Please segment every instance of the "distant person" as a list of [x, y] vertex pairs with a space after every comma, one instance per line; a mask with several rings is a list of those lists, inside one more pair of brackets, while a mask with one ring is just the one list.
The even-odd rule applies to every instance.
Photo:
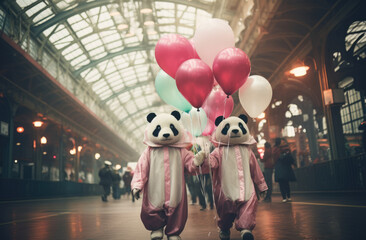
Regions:
[[114, 169], [112, 175], [112, 195], [114, 199], [120, 199], [120, 194], [121, 196], [120, 189], [120, 183], [122, 178], [121, 177], [117, 169]]
[[112, 171], [111, 167], [112, 163], [109, 161], [104, 161], [105, 166], [104, 167], [100, 169], [98, 174], [100, 178], [100, 183], [98, 184], [102, 185], [104, 193], [103, 194], [101, 197], [102, 199], [102, 201], [107, 202], [108, 200], [107, 198], [110, 194], [112, 183]]
[[264, 199], [265, 202], [271, 202], [272, 188], [272, 180], [274, 164], [274, 160], [273, 160], [271, 144], [268, 142], [267, 141], [264, 145], [265, 149], [264, 150], [264, 155], [262, 160], [260, 161], [264, 163], [264, 175], [266, 183], [267, 183], [268, 189], [266, 196]]
[[127, 193], [127, 198], [129, 198], [130, 194], [133, 196], [132, 197], [132, 202], [134, 202], [135, 201], [134, 196], [131, 192], [131, 182], [133, 177], [132, 172], [130, 167], [127, 167], [127, 168], [122, 178], [124, 182], [125, 190], [126, 195]]
[[294, 158], [293, 158], [288, 144], [286, 140], [282, 138], [276, 138], [274, 147], [272, 153], [273, 153], [273, 157], [275, 164], [274, 169], [275, 167], [275, 181], [279, 183], [281, 194], [283, 199], [282, 202], [292, 201], [291, 197], [289, 181], [296, 181], [295, 175], [291, 166], [294, 165]]
[[362, 146], [365, 153], [366, 151], [366, 121], [365, 121], [361, 122], [361, 123], [358, 128], [360, 130], [362, 130]]

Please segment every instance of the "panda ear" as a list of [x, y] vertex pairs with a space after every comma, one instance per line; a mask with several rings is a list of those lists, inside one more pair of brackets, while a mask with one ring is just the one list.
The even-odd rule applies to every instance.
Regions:
[[215, 126], [218, 126], [224, 119], [224, 117], [222, 116], [220, 116], [216, 118], [215, 122]]
[[178, 111], [174, 111], [170, 113], [172, 114], [170, 115], [172, 115], [178, 120], [180, 120], [181, 116], [179, 112]]
[[147, 120], [150, 124], [152, 121], [156, 116], [156, 114], [154, 113], [149, 113], [147, 116]]
[[248, 121], [248, 117], [246, 115], [242, 114], [240, 115], [239, 116], [240, 120], [241, 118], [246, 124]]

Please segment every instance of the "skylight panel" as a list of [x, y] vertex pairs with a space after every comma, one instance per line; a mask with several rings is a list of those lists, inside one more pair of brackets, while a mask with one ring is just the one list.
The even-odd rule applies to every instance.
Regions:
[[114, 22], [110, 19], [109, 20], [101, 22], [99, 22], [97, 26], [98, 26], [99, 29], [104, 29], [114, 26]]
[[138, 111], [138, 109], [136, 105], [133, 101], [128, 102], [125, 106], [125, 108], [129, 114], [132, 114]]
[[175, 24], [175, 18], [170, 18], [164, 17], [162, 18], [158, 18], [158, 23], [161, 24]]
[[111, 34], [107, 36], [104, 36], [102, 39], [104, 43], [108, 43], [116, 41], [121, 39], [119, 34]]
[[44, 8], [48, 6], [42, 1], [40, 2], [39, 3], [28, 10], [27, 9], [26, 13], [29, 17], [34, 16], [32, 15], [38, 12]]
[[85, 45], [89, 43], [91, 43], [97, 40], [99, 40], [99, 36], [97, 34], [93, 34], [89, 36], [82, 39], [81, 38], [81, 42]]
[[157, 17], [162, 18], [166, 18], [175, 19], [175, 12], [173, 9], [172, 11], [164, 9], [160, 9], [162, 10], [158, 10], [157, 13]]
[[95, 56], [96, 56], [101, 53], [105, 51], [104, 47], [102, 46], [93, 50], [89, 51], [90, 56], [92, 56], [95, 60]]
[[28, 1], [30, 0], [16, 0], [16, 3], [22, 8], [24, 8], [30, 4], [31, 2]]
[[109, 65], [109, 66], [105, 71], [106, 74], [109, 74], [116, 71], [116, 67], [114, 65], [110, 64]]
[[160, 9], [164, 9], [168, 10], [169, 9], [173, 9], [175, 8], [175, 4], [173, 3], [166, 2], [162, 2], [156, 1], [155, 4], [155, 8]]
[[176, 32], [176, 27], [173, 25], [169, 25], [171, 26], [161, 26], [159, 27], [159, 31], [165, 33], [176, 33], [177, 31]]
[[54, 16], [55, 16], [52, 11], [48, 8], [46, 8], [46, 9], [36, 16], [33, 20], [37, 25], [41, 24]]
[[96, 49], [103, 45], [102, 41], [98, 38], [97, 37], [94, 41], [89, 43], [83, 46], [89, 51], [90, 51], [94, 49]]
[[80, 21], [72, 21], [70, 24], [75, 32], [77, 32], [85, 28], [90, 27], [90, 26], [85, 20], [81, 19]]
[[99, 59], [107, 55], [107, 52], [103, 51], [105, 52], [103, 52], [99, 54], [94, 56], [93, 59]]
[[74, 51], [80, 47], [76, 44], [78, 43], [75, 43], [73, 44], [65, 49], [65, 50], [62, 51], [62, 54], [65, 55], [69, 54], [69, 53]]
[[106, 103], [112, 111], [116, 109], [118, 107], [120, 107], [120, 105], [116, 98], [113, 98], [108, 101]]
[[101, 75], [97, 69], [95, 68], [89, 72], [90, 73], [86, 75], [85, 78], [86, 82], [88, 83], [95, 82], [95, 81], [100, 79]]
[[137, 99], [135, 99], [135, 101], [137, 106], [139, 106], [139, 109], [142, 109], [147, 107], [148, 106], [150, 105], [146, 102], [145, 98], [141, 97]]
[[58, 8], [63, 9], [64, 9], [70, 6], [70, 4], [69, 6], [70, 0], [65, 0], [67, 1], [60, 1], [56, 4]]
[[105, 81], [100, 81], [96, 82], [94, 85], [93, 83], [92, 89], [97, 93], [99, 91], [101, 90], [99, 89], [105, 89], [109, 87], [107, 86]]
[[100, 93], [99, 95], [101, 99], [102, 100], [106, 99], [112, 95], [113, 93], [111, 89], [109, 89], [111, 88], [107, 89]]
[[[82, 54], [82, 55], [78, 57], [71, 61], [71, 65], [73, 66], [77, 65], [82, 62], [86, 60], [87, 60], [86, 62], [89, 62], [89, 59], [88, 61], [86, 56], [87, 55]], [[88, 63], [84, 63], [86, 64]]]
[[191, 28], [184, 27], [180, 26], [178, 26], [178, 33], [188, 37], [193, 36], [194, 32], [195, 31]]
[[118, 99], [123, 103], [126, 103], [124, 102], [130, 101], [131, 97], [130, 93], [128, 92], [129, 91], [125, 92], [119, 95]]
[[83, 20], [83, 18], [79, 15], [74, 15], [70, 17], [67, 19], [67, 21], [70, 25], [77, 24]]
[[76, 34], [78, 38], [82, 38], [84, 36], [93, 32], [93, 29], [90, 27], [84, 27], [86, 28], [80, 29], [80, 30], [76, 32]]
[[50, 40], [52, 43], [57, 42], [57, 41], [70, 35], [66, 28], [65, 29], [64, 25], [60, 24], [55, 33], [50, 36]]
[[48, 36], [57, 26], [58, 25], [54, 25], [50, 27], [43, 31], [43, 34], [46, 36]]

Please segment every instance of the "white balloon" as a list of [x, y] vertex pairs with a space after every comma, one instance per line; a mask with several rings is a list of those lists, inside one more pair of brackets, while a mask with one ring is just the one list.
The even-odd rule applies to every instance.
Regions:
[[221, 50], [235, 46], [235, 41], [234, 34], [231, 28], [226, 21], [221, 19], [217, 19], [213, 18], [206, 21], [198, 25], [195, 34], [193, 38], [195, 48], [200, 58], [212, 69], [212, 65], [215, 57]]
[[180, 120], [184, 128], [188, 131], [193, 135], [196, 136], [200, 136], [204, 130], [207, 124], [207, 116], [205, 112], [201, 107], [198, 112], [196, 108], [192, 108], [189, 113], [190, 114], [183, 112], [181, 114], [181, 120]]
[[271, 101], [272, 97], [272, 88], [269, 82], [263, 77], [258, 75], [254, 75], [249, 77], [242, 87], [239, 88], [239, 99], [241, 104], [250, 117], [254, 118], [259, 116], [268, 106]]

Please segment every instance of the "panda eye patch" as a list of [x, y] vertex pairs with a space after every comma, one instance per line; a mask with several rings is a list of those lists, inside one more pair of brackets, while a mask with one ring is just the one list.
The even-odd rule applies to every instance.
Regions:
[[156, 137], [158, 137], [159, 133], [161, 129], [161, 126], [159, 125], [158, 124], [153, 132], [153, 136]]
[[242, 123], [239, 123], [239, 128], [242, 130], [243, 134], [243, 135], [247, 133], [246, 129], [245, 128]]
[[227, 135], [227, 133], [230, 127], [230, 125], [228, 122], [223, 128], [221, 132], [223, 135]]
[[176, 136], [180, 133], [178, 131], [173, 124], [170, 124], [170, 127], [175, 137]]

